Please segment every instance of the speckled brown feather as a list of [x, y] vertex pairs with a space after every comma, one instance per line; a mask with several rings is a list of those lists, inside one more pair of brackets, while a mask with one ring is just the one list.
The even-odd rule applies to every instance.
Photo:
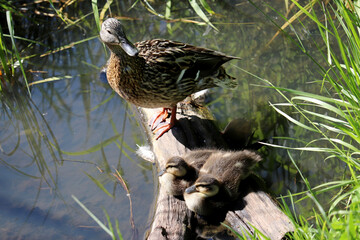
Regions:
[[221, 65], [226, 62], [237, 57], [228, 56], [219, 52], [182, 43], [168, 40], [156, 39], [134, 43], [139, 51], [136, 56], [129, 56], [119, 47], [107, 44], [112, 51], [110, 59], [108, 63], [107, 76], [110, 86], [124, 99], [136, 105], [147, 108], [168, 107], [174, 106], [188, 96], [198, 91], [216, 86], [217, 81], [233, 80], [234, 78], [226, 74], [225, 70]]

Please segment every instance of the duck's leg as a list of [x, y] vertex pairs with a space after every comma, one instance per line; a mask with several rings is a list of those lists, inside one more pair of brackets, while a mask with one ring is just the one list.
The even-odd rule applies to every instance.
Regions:
[[165, 121], [168, 116], [168, 111], [171, 109], [169, 108], [163, 108], [158, 114], [154, 115], [154, 117], [149, 121], [150, 129], [153, 130], [162, 122]]
[[158, 137], [157, 135], [156, 140], [160, 138], [164, 133], [168, 131], [175, 125], [176, 119], [176, 114], [177, 106], [175, 106], [171, 108], [171, 114], [170, 123], [165, 123], [163, 124], [155, 130], [153, 132], [155, 133], [159, 131], [160, 131]]

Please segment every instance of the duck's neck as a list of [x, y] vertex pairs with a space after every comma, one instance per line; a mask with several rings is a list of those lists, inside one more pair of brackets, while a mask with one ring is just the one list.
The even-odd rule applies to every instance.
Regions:
[[118, 59], [120, 65], [123, 67], [130, 64], [132, 65], [139, 64], [139, 59], [140, 59], [137, 55], [133, 56], [129, 56], [119, 45], [108, 45], [108, 46], [111, 51], [111, 58], [116, 59]]
[[137, 56], [130, 56], [124, 52], [120, 46], [108, 46], [111, 50], [111, 54], [108, 67], [108, 80], [111, 87], [116, 91], [123, 97], [125, 97], [126, 93], [118, 92], [121, 90], [126, 90], [122, 88], [127, 86], [132, 86], [135, 84], [141, 84], [138, 82], [133, 80], [134, 78], [143, 79], [139, 76], [142, 72], [137, 70], [143, 68], [144, 63], [143, 59]]

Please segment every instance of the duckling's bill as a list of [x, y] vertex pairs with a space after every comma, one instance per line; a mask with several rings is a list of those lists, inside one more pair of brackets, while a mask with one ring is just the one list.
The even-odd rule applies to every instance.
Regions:
[[195, 185], [193, 185], [185, 189], [185, 193], [190, 194], [196, 192], [197, 192], [197, 190]]
[[160, 177], [166, 172], [166, 169], [162, 169], [164, 170], [161, 170], [158, 174], [159, 178]]

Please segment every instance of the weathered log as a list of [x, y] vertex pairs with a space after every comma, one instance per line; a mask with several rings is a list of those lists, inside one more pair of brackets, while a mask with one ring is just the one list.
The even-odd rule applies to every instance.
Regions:
[[[139, 113], [152, 149], [156, 157], [157, 170], [164, 167], [167, 160], [173, 156], [179, 156], [192, 149], [201, 148], [217, 148], [226, 149], [226, 144], [221, 134], [215, 126], [212, 120], [212, 117], [207, 108], [201, 107], [196, 107], [188, 104], [181, 107], [177, 114], [178, 121], [174, 127], [157, 140], [149, 128], [148, 123], [148, 119], [160, 109], [150, 109], [138, 108]], [[293, 226], [288, 218], [279, 208], [270, 196], [267, 195], [261, 188], [258, 182], [248, 178], [242, 182], [241, 187], [242, 194], [234, 207], [234, 211], [229, 211], [226, 216], [226, 223], [239, 233], [246, 232], [252, 234], [255, 230], [250, 226], [254, 226], [258, 230], [271, 239], [282, 239], [286, 233], [293, 231]], [[194, 239], [196, 238], [194, 218], [194, 213], [188, 210], [184, 202], [169, 195], [159, 185], [159, 190], [152, 225], [146, 237], [149, 240], [173, 239], [180, 240]], [[234, 239], [230, 237], [221, 237], [221, 239]]]

